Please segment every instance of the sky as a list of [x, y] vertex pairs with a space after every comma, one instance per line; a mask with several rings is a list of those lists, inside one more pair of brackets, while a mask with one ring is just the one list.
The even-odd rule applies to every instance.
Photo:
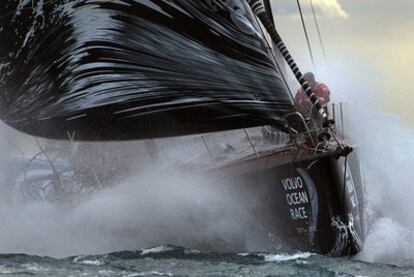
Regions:
[[277, 28], [303, 72], [314, 69], [314, 71], [325, 78], [323, 81], [329, 84], [330, 79], [339, 77], [347, 80], [353, 89], [357, 86], [361, 87], [360, 97], [365, 97], [368, 90], [372, 91], [376, 94], [372, 103], [383, 109], [398, 113], [402, 119], [414, 126], [414, 89], [411, 88], [414, 84], [414, 0], [312, 0], [315, 8], [327, 54], [327, 63], [325, 64], [311, 11], [310, 0], [300, 0], [309, 34], [314, 55], [316, 59], [316, 68], [312, 67], [299, 15], [297, 4], [295, 0], [271, 0], [275, 14]]

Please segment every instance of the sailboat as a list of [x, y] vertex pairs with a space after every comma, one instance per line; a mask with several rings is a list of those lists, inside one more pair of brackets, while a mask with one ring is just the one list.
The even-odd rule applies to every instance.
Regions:
[[[138, 140], [145, 143], [149, 161], [164, 159], [160, 153], [172, 140], [197, 141], [208, 160], [204, 159], [202, 170], [237, 187], [260, 199], [256, 212], [260, 221], [279, 242], [293, 251], [309, 251], [336, 256], [356, 254], [361, 250], [365, 233], [362, 179], [355, 154], [338, 133], [331, 115], [318, 101], [276, 30], [269, 0], [173, 0], [96, 0], [22, 1], [5, 0], [0, 3], [0, 117], [6, 124], [29, 135], [51, 139], [78, 141], [106, 141], [116, 144], [131, 140]], [[284, 70], [291, 69], [297, 80], [307, 94], [317, 114], [318, 119], [306, 118], [298, 112], [287, 87]], [[235, 150], [238, 141], [245, 143], [249, 152]], [[223, 147], [216, 149], [212, 140], [225, 142]]]

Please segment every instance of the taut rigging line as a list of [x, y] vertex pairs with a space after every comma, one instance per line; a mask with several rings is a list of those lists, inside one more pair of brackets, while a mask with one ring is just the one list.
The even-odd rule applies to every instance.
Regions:
[[314, 58], [313, 53], [310, 42], [307, 30], [303, 15], [302, 9], [299, 0], [296, 0], [301, 20], [305, 36], [306, 39], [309, 52], [313, 66], [315, 67], [315, 62]]
[[323, 41], [320, 29], [316, 14], [315, 9], [313, 4], [313, 0], [309, 0], [313, 16], [315, 25], [317, 30], [319, 40], [323, 54], [325, 63], [327, 64], [327, 57], [324, 44]]

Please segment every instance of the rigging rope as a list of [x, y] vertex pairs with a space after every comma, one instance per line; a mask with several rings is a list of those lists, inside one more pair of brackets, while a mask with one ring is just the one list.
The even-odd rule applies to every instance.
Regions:
[[313, 4], [313, 0], [309, 0], [313, 15], [313, 16], [317, 31], [319, 40], [323, 54], [324, 58], [325, 64], [327, 64], [327, 57], [324, 44], [323, 41], [320, 29], [317, 19], [315, 9]]
[[293, 72], [296, 78], [302, 87], [314, 106], [322, 117], [323, 119], [327, 119], [328, 117], [326, 112], [323, 108], [318, 99], [312, 90], [308, 83], [304, 78], [302, 74], [294, 60], [277, 31], [272, 21], [268, 16], [261, 0], [247, 0], [247, 1], [255, 15], [260, 19], [267, 31], [271, 37], [274, 43], [284, 58]]
[[312, 49], [311, 46], [308, 34], [302, 10], [300, 3], [300, 0], [296, 0], [301, 20], [304, 32], [305, 37], [306, 39], [309, 52], [313, 66], [315, 67], [315, 62]]

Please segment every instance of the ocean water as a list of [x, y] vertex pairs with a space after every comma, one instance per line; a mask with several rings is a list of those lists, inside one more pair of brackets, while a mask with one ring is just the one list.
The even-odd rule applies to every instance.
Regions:
[[364, 262], [356, 260], [343, 258], [333, 258], [307, 253], [300, 253], [289, 255], [285, 254], [257, 253], [224, 253], [204, 252], [171, 246], [161, 246], [152, 248], [134, 251], [122, 251], [102, 255], [76, 256], [59, 259], [19, 254], [0, 255], [0, 274], [16, 276], [157, 276], [414, 276], [414, 267], [404, 266], [396, 267], [396, 266]]

